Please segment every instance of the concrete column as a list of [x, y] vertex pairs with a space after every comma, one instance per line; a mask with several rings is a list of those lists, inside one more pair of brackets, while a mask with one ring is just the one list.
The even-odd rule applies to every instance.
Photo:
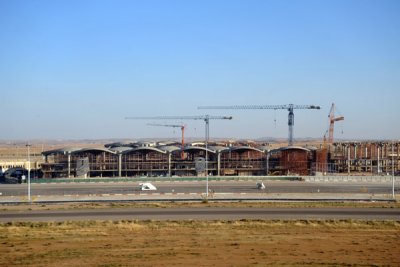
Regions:
[[397, 167], [396, 168], [397, 172], [399, 169], [399, 163], [400, 163], [399, 161], [400, 147], [399, 143], [396, 144], [397, 148], [397, 153], [395, 154], [397, 154], [396, 158], [396, 162], [395, 162]]
[[118, 153], [118, 176], [121, 177], [122, 177], [122, 153]]
[[219, 151], [215, 152], [217, 153], [217, 176], [220, 176], [221, 164], [221, 152]]
[[354, 145], [354, 159], [357, 159], [358, 158], [357, 153], [357, 146], [359, 145], [355, 144]]
[[348, 152], [347, 150], [348, 154], [348, 160], [347, 158], [348, 167], [347, 165], [348, 168], [348, 174], [350, 174], [350, 165], [351, 167], [350, 163], [351, 153], [351, 149], [350, 144], [347, 148]]
[[168, 153], [168, 176], [171, 177], [171, 168], [172, 154], [170, 153]]
[[378, 155], [377, 162], [377, 173], [380, 174], [380, 146], [378, 146], [378, 151], [377, 155], [378, 153], [377, 157]]
[[71, 155], [68, 151], [68, 173], [67, 174], [68, 178], [70, 178], [71, 172]]

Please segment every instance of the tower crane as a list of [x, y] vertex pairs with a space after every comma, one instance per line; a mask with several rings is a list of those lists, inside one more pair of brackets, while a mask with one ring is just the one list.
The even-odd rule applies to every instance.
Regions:
[[[333, 102], [332, 104], [329, 115], [328, 114], [329, 122], [329, 126], [328, 143], [331, 144], [332, 144], [334, 139], [334, 123], [340, 121], [344, 120], [344, 117], [342, 116], [335, 117], [335, 105]], [[324, 137], [324, 141], [326, 138], [327, 137]]]
[[196, 116], [166, 116], [144, 117], [125, 117], [125, 119], [151, 120], [203, 120], [205, 123], [205, 162], [206, 184], [206, 198], [208, 198], [209, 189], [208, 176], [208, 152], [209, 130], [209, 121], [212, 120], [231, 120], [233, 116], [217, 116], [203, 115], [200, 115]]
[[169, 127], [176, 128], [180, 128], [181, 130], [181, 158], [183, 161], [184, 157], [184, 137], [185, 125], [183, 124], [179, 125], [171, 124], [147, 124], [151, 126]]
[[320, 109], [320, 106], [312, 105], [301, 105], [287, 104], [285, 105], [244, 105], [222, 106], [201, 106], [197, 108], [200, 109], [241, 109], [245, 110], [254, 109], [270, 109], [277, 110], [284, 109], [288, 111], [289, 111], [288, 118], [289, 133], [288, 140], [288, 145], [291, 146], [293, 145], [293, 138], [294, 116], [294, 109]]

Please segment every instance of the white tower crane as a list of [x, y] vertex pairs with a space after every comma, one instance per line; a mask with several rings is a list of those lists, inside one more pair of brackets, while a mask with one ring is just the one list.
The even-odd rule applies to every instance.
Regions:
[[294, 109], [320, 109], [320, 106], [312, 105], [300, 105], [288, 104], [286, 105], [244, 105], [222, 106], [201, 106], [197, 108], [200, 109], [241, 109], [245, 110], [254, 109], [271, 109], [276, 110], [281, 109], [285, 109], [289, 111], [288, 118], [289, 133], [288, 140], [288, 145], [291, 146], [293, 145], [293, 138], [294, 116]]

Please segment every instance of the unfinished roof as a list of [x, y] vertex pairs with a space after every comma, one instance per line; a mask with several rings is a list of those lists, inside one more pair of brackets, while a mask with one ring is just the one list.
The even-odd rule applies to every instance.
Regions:
[[177, 151], [181, 151], [181, 148], [176, 146], [174, 146], [168, 145], [170, 146], [165, 146], [157, 147], [161, 150], [163, 150], [170, 153]]
[[295, 146], [286, 146], [288, 147], [283, 147], [273, 150], [276, 151], [280, 151], [295, 150], [301, 150], [305, 151], [310, 152], [310, 149], [304, 148], [305, 147]]
[[102, 152], [106, 152], [114, 154], [117, 152], [108, 149], [106, 148], [78, 148], [66, 147], [68, 148], [63, 148], [46, 151], [42, 152], [42, 155], [46, 156], [50, 155], [61, 154], [75, 154], [90, 151]]
[[133, 152], [142, 151], [153, 151], [158, 152], [164, 154], [168, 153], [167, 152], [167, 151], [159, 149], [160, 148], [152, 147], [137, 147], [139, 148], [134, 148], [130, 150], [124, 151], [123, 153], [125, 154]]
[[249, 150], [258, 151], [256, 152], [264, 153], [264, 151], [257, 148], [246, 146], [242, 146], [238, 147], [232, 147], [231, 146], [230, 151], [244, 151]]
[[82, 150], [80, 149], [82, 148], [64, 147], [66, 148], [61, 148], [52, 150], [44, 151], [43, 150], [42, 155], [46, 156], [50, 155], [59, 154], [70, 154], [76, 151]]
[[125, 141], [121, 142], [116, 142], [103, 145], [108, 148], [121, 147], [132, 147], [137, 146], [138, 141]]
[[[184, 151], [197, 150], [199, 150], [206, 151], [206, 148], [204, 147], [192, 146], [188, 146], [186, 147], [185, 147]], [[216, 151], [214, 150], [210, 150], [212, 149], [208, 148], [207, 151], [211, 153], [216, 153]]]
[[208, 148], [211, 150], [218, 152], [222, 152], [226, 151], [230, 149], [229, 147], [221, 146], [209, 146]]
[[74, 153], [79, 153], [91, 151], [101, 152], [105, 152], [113, 154], [116, 154], [116, 152], [108, 149], [106, 148], [82, 148], [82, 149], [72, 152], [72, 153], [76, 154]]
[[120, 147], [113, 147], [109, 149], [118, 153], [122, 153], [128, 150], [132, 150], [132, 147], [122, 146], [118, 146]]

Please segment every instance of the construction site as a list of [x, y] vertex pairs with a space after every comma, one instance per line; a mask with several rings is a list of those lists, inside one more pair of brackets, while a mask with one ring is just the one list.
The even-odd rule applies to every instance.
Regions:
[[267, 142], [221, 140], [217, 141], [211, 139], [208, 135], [209, 120], [229, 120], [233, 117], [214, 116], [152, 117], [130, 117], [126, 119], [135, 119], [146, 120], [150, 119], [169, 120], [177, 119], [188, 120], [201, 120], [205, 121], [206, 135], [204, 140], [193, 142], [185, 142], [185, 124], [147, 124], [150, 126], [180, 128], [182, 136], [180, 141], [142, 141], [120, 142], [73, 147], [65, 147], [60, 145], [53, 149], [46, 149], [42, 148], [40, 152], [31, 145], [19, 149], [23, 150], [28, 149], [27, 155], [23, 152], [17, 157], [3, 157], [1, 164], [2, 176], [13, 178], [26, 174], [29, 168], [33, 178], [141, 177], [166, 177], [183, 176], [187, 177], [204, 176], [277, 176], [286, 175], [309, 176], [340, 175], [399, 175], [400, 163], [400, 141], [334, 141], [334, 123], [345, 120], [343, 116], [335, 116], [335, 107], [333, 103], [329, 115], [329, 128], [321, 140], [295, 144], [293, 136], [294, 116], [294, 109], [319, 109], [319, 105], [302, 106], [289, 104], [280, 106], [256, 106], [198, 107], [202, 109], [281, 109], [288, 111], [289, 134], [287, 144]]

